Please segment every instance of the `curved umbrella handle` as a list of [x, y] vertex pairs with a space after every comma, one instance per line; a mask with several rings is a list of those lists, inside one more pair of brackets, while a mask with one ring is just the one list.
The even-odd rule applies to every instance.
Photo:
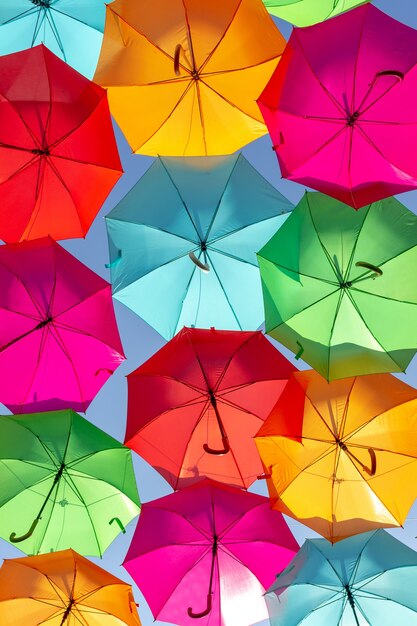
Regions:
[[300, 359], [304, 351], [304, 347], [302, 345], [299, 341], [296, 341], [296, 343], [299, 347], [300, 348], [296, 355], [295, 354], [295, 359], [298, 360]]
[[202, 271], [207, 273], [211, 270], [210, 269], [209, 265], [200, 261], [193, 252], [189, 252], [188, 256], [197, 267]]
[[371, 271], [375, 273], [376, 274], [375, 278], [382, 275], [383, 271], [377, 266], [367, 262], [359, 261], [354, 264], [358, 267], [362, 267]]
[[13, 543], [17, 543], [25, 540], [32, 536], [33, 532], [35, 531], [36, 527], [40, 520], [40, 517], [37, 517], [33, 522], [30, 528], [25, 534], [18, 537], [15, 532], [11, 533], [9, 540]]
[[113, 267], [117, 265], [121, 260], [122, 256], [122, 251], [119, 249], [117, 253], [117, 257], [112, 261], [108, 263], [105, 263], [105, 267], [108, 269]]
[[123, 534], [126, 534], [126, 530], [123, 524], [119, 518], [118, 517], [114, 517], [109, 521], [109, 525], [110, 525], [114, 522], [116, 522], [120, 529]]
[[222, 437], [223, 449], [218, 450], [210, 448], [208, 444], [206, 442], [203, 446], [203, 449], [208, 453], [212, 455], [222, 455], [227, 454], [230, 450], [230, 446], [227, 437]]
[[181, 44], [177, 44], [174, 54], [174, 71], [176, 76], [180, 76], [180, 56], [182, 49], [183, 49]]
[[404, 78], [404, 73], [400, 71], [396, 70], [385, 70], [383, 71], [377, 72], [375, 79], [376, 78], [377, 79], [383, 76], [391, 76], [397, 78], [401, 82]]
[[376, 472], [377, 461], [375, 452], [372, 448], [368, 448], [368, 451], [370, 455], [371, 459], [371, 467], [370, 469], [365, 466], [362, 467], [364, 467], [364, 471], [370, 476], [374, 476]]
[[189, 617], [194, 618], [196, 619], [201, 618], [209, 614], [212, 608], [212, 593], [207, 594], [207, 605], [205, 610], [199, 613], [194, 613], [192, 607], [188, 607], [188, 610], [187, 610]]

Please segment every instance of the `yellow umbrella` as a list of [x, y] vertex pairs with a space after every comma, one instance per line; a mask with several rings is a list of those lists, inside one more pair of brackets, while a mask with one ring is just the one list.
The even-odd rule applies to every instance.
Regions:
[[333, 542], [377, 527], [393, 527], [402, 525], [416, 496], [417, 472], [417, 391], [389, 374], [370, 375], [343, 379], [329, 383], [313, 370], [293, 374], [278, 402], [256, 436], [255, 441], [265, 467], [269, 491], [275, 508], [301, 521]]
[[214, 155], [231, 153], [267, 132], [256, 101], [269, 79], [283, 51], [285, 42], [260, 0], [143, 0], [116, 0], [106, 7], [107, 12], [103, 44], [94, 81], [108, 88], [108, 98], [111, 111], [134, 151], [140, 154], [182, 156]]

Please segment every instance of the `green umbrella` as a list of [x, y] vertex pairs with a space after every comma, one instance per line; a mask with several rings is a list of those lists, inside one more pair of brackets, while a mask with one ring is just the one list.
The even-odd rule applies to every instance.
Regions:
[[354, 8], [368, 1], [369, 0], [263, 0], [264, 4], [269, 12], [276, 16], [292, 23], [297, 26], [307, 26], [318, 23]]
[[0, 535], [25, 552], [33, 554], [71, 548], [85, 555], [100, 556], [114, 539], [139, 512], [139, 499], [134, 475], [130, 450], [71, 410], [64, 410], [37, 414], [0, 416]]
[[262, 281], [266, 320], [266, 332], [289, 348], [329, 380], [364, 374], [404, 371], [417, 350], [417, 217], [394, 198], [377, 202], [355, 211], [350, 207], [320, 193], [307, 193], [285, 223], [258, 254]]

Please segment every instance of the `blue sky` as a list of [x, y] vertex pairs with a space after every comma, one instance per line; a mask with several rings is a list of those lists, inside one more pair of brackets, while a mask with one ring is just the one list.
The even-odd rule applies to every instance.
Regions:
[[[164, 340], [151, 328], [129, 310], [115, 301], [115, 310], [127, 359], [104, 387], [90, 406], [87, 413], [88, 419], [118, 439], [123, 441], [125, 426], [127, 391], [125, 375], [137, 367], [164, 344]], [[64, 246], [82, 261], [101, 275], [109, 280], [109, 273], [105, 266], [108, 261], [107, 240], [104, 217], [136, 182], [153, 161], [149, 158], [133, 155], [119, 130], [116, 131], [125, 174], [111, 194], [97, 217], [85, 240], [63, 241]], [[246, 157], [278, 190], [295, 203], [303, 195], [304, 188], [292, 182], [281, 180], [277, 163], [267, 136], [246, 147], [243, 152]], [[134, 454], [134, 462], [141, 500], [147, 501], [169, 494], [171, 490], [167, 483], [146, 463]], [[121, 535], [106, 552], [102, 560], [96, 560], [101, 566], [127, 581], [132, 582], [128, 574], [120, 565], [128, 548], [136, 522], [131, 522], [125, 535]], [[417, 29], [417, 0], [376, 0], [374, 4], [397, 19]], [[417, 505], [411, 511], [404, 529], [392, 531], [398, 538], [417, 550]], [[135, 600], [140, 603], [140, 615], [143, 626], [148, 626], [154, 623], [150, 612], [138, 589], [133, 585]], [[0, 558], [10, 558], [21, 555], [19, 550], [0, 539]], [[398, 197], [409, 208], [417, 214], [417, 192], [411, 192]], [[406, 375], [400, 377], [417, 388], [417, 361], [415, 357]], [[290, 520], [290, 525], [299, 542], [313, 534], [304, 527]], [[275, 20], [286, 38], [292, 29], [288, 24]], [[259, 493], [265, 493], [263, 484], [254, 486]], [[284, 349], [285, 355], [290, 356]]]

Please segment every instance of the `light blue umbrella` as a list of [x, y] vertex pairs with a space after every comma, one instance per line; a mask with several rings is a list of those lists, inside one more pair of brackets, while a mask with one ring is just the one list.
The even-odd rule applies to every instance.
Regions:
[[0, 0], [0, 54], [3, 55], [22, 50], [43, 43], [54, 53], [87, 77], [91, 79], [95, 71], [102, 41], [105, 18], [105, 0]]
[[173, 337], [183, 326], [214, 327], [233, 330], [256, 330], [264, 320], [261, 287], [256, 252], [285, 220], [293, 206], [250, 165], [242, 155], [216, 157], [158, 158], [134, 187], [106, 218], [109, 239], [111, 276], [114, 297], [134, 311], [167, 339]]
[[380, 529], [346, 539], [334, 545], [323, 539], [306, 540], [299, 552], [268, 590], [266, 596], [271, 626], [372, 626], [415, 626], [417, 622], [417, 553], [385, 531]]

